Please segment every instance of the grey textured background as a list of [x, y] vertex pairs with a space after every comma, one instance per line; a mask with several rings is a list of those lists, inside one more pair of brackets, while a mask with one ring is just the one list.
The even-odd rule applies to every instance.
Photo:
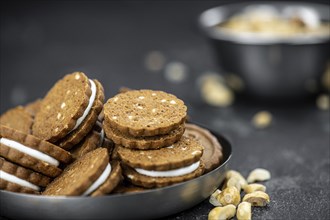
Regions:
[[[200, 74], [207, 71], [218, 71], [210, 46], [197, 28], [196, 21], [198, 14], [206, 9], [224, 2], [222, 1], [162, 1], [152, 2], [104, 1], [14, 2], [1, 1], [0, 52], [0, 113], [14, 106], [27, 103], [43, 96], [52, 85], [65, 74], [78, 70], [83, 71], [91, 78], [98, 78], [103, 84], [107, 98], [113, 96], [122, 85], [134, 88], [147, 88], [164, 90], [173, 93], [185, 101], [189, 109], [189, 114], [194, 121], [204, 124], [227, 137], [233, 145], [233, 156], [229, 167], [240, 171], [246, 176], [250, 170], [260, 167], [270, 170], [273, 178], [265, 183], [272, 201], [267, 208], [253, 208], [253, 219], [329, 219], [330, 174], [329, 136], [330, 132], [329, 111], [319, 111], [313, 101], [291, 104], [273, 104], [239, 99], [232, 107], [223, 109], [212, 107], [205, 104], [200, 97], [196, 81]], [[166, 80], [162, 71], [155, 73], [148, 71], [144, 65], [144, 57], [152, 50], [162, 51], [168, 62], [177, 61], [187, 64], [189, 76], [186, 81], [179, 83], [172, 83]], [[205, 219], [212, 207], [207, 200], [191, 209], [165, 219]], [[268, 110], [275, 116], [272, 126], [264, 130], [257, 130], [252, 127], [250, 122], [252, 115], [261, 110]]]

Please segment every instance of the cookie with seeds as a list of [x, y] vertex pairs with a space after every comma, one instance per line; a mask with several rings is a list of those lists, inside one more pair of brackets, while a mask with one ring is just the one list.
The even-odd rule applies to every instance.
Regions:
[[63, 149], [46, 141], [29, 134], [26, 134], [11, 128], [1, 125], [0, 126], [0, 156], [7, 160], [17, 164], [21, 166], [35, 171], [43, 174], [50, 177], [56, 177], [63, 171], [59, 168], [61, 163], [66, 164], [70, 163], [72, 159], [71, 154]]
[[83, 72], [75, 72], [65, 76], [54, 85], [43, 99], [40, 108], [35, 117], [34, 123], [32, 127], [32, 131], [34, 135], [40, 138], [56, 144], [67, 150], [80, 142], [92, 129], [102, 108], [104, 100], [104, 93], [102, 85], [96, 80], [90, 80]]
[[39, 194], [43, 187], [45, 187], [51, 182], [51, 178], [31, 170], [10, 162], [0, 156], [0, 189], [15, 192], [26, 193]]
[[187, 108], [182, 100], [171, 94], [162, 91], [146, 90], [131, 90], [124, 93], [121, 93], [108, 100], [104, 106], [104, 120], [107, 125], [123, 134], [127, 134], [136, 137], [144, 136], [143, 137], [167, 134], [173, 130], [174, 130], [184, 123], [187, 115]]
[[10, 127], [27, 134], [31, 134], [31, 130], [33, 123], [33, 119], [31, 115], [27, 112], [23, 106], [17, 106], [17, 107], [10, 109], [0, 116], [0, 124], [5, 126]]
[[186, 129], [184, 134], [185, 136], [193, 138], [200, 142], [201, 145], [203, 145], [204, 149], [203, 155], [201, 159], [204, 162], [205, 166], [205, 172], [208, 172], [219, 166], [222, 160], [223, 156], [222, 151], [222, 147], [218, 140], [210, 131], [199, 126], [194, 124], [188, 123], [186, 123]]
[[112, 140], [115, 144], [124, 146], [128, 148], [137, 149], [158, 149], [164, 147], [169, 146], [180, 140], [183, 134], [184, 134], [185, 128], [184, 123], [182, 124], [177, 128], [171, 131], [167, 134], [159, 135], [145, 137], [139, 136], [141, 137], [135, 137], [131, 135], [127, 134], [119, 133], [121, 132], [113, 128], [106, 122], [104, 122], [104, 130], [108, 138]]
[[79, 158], [66, 168], [63, 173], [47, 186], [45, 190], [42, 194], [49, 196], [98, 196], [109, 193], [118, 185], [122, 178], [121, 173], [121, 168], [119, 162], [109, 163], [109, 155], [107, 149], [103, 148], [98, 148]]
[[203, 152], [203, 147], [196, 140], [186, 137], [182, 137], [180, 141], [170, 146], [155, 150], [141, 150], [131, 149], [123, 147], [119, 147], [117, 152], [122, 162], [124, 169], [124, 176], [135, 185], [141, 186], [146, 188], [161, 187], [184, 181], [198, 176], [202, 174], [204, 170], [204, 166], [200, 159], [201, 159]]

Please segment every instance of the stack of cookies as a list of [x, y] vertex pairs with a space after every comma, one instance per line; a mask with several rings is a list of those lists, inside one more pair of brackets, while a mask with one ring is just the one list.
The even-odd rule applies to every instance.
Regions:
[[145, 90], [133, 90], [121, 93], [108, 100], [104, 106], [104, 119], [103, 126], [105, 133], [108, 138], [113, 140], [116, 145], [116, 152], [121, 160], [125, 178], [135, 185], [149, 188], [162, 187], [194, 178], [201, 175], [204, 171], [204, 165], [200, 160], [203, 153], [203, 147], [195, 140], [191, 138], [183, 136], [185, 129], [185, 122], [187, 114], [187, 108], [184, 104], [184, 102], [173, 95], [161, 91]]
[[[96, 196], [108, 193], [122, 180], [120, 163], [110, 163], [110, 153], [113, 142], [105, 138], [102, 126], [103, 117], [101, 113], [104, 100], [104, 92], [101, 83], [96, 80], [90, 80], [83, 72], [74, 72], [61, 79], [53, 86], [42, 100], [38, 100], [25, 106], [19, 106], [9, 110], [0, 117], [0, 139], [1, 143], [0, 154], [0, 189], [17, 192], [32, 193], [42, 193], [46, 195], [87, 195]], [[76, 176], [75, 181], [70, 177]]]

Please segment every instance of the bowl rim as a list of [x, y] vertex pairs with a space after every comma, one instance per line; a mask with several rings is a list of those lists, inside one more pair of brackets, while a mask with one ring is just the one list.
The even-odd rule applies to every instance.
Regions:
[[[286, 37], [268, 36], [266, 37], [259, 34], [251, 33], [244, 33], [244, 35], [229, 32], [225, 30], [217, 29], [213, 26], [227, 19], [219, 20], [221, 16], [225, 17], [227, 15], [224, 15], [229, 8], [243, 8], [247, 6], [256, 5], [268, 5], [276, 7], [293, 6], [303, 6], [310, 7], [318, 11], [320, 11], [316, 9], [330, 10], [330, 6], [326, 4], [309, 2], [295, 2], [259, 1], [252, 1], [250, 2], [239, 2], [231, 3], [213, 7], [205, 10], [199, 14], [198, 19], [198, 26], [206, 35], [212, 39], [242, 44], [262, 45], [287, 44], [295, 45], [310, 44], [315, 44], [328, 43], [330, 40], [330, 35], [318, 36], [306, 36], [302, 35], [290, 37]], [[214, 20], [219, 19], [215, 23], [215, 21], [207, 23], [207, 21], [212, 15]], [[327, 21], [330, 21], [328, 17]]]

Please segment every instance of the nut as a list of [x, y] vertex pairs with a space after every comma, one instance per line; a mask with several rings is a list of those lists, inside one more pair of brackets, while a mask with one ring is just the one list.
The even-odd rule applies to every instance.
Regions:
[[249, 176], [248, 174], [247, 182], [249, 183], [253, 183], [253, 182], [269, 180], [271, 177], [271, 175], [269, 171], [265, 169], [261, 168], [257, 168], [250, 172]]
[[252, 119], [252, 123], [255, 128], [262, 129], [270, 126], [272, 121], [272, 114], [270, 112], [266, 111], [260, 111], [254, 115]]
[[251, 220], [251, 214], [252, 216], [251, 207], [251, 203], [247, 202], [243, 202], [239, 204], [237, 208], [236, 216], [238, 220]]
[[234, 176], [231, 177], [227, 180], [226, 181], [223, 186], [222, 189], [224, 189], [230, 186], [232, 186], [236, 187], [239, 192], [240, 192], [242, 187], [241, 184], [240, 179], [238, 177]]
[[247, 182], [245, 178], [238, 172], [234, 170], [230, 170], [226, 172], [226, 178], [228, 181], [231, 177], [235, 177], [238, 178], [241, 188], [242, 188], [247, 185]]
[[258, 191], [257, 191], [247, 194], [243, 197], [243, 201], [251, 203], [252, 206], [266, 206], [270, 201], [269, 195], [264, 192]]
[[212, 205], [217, 206], [222, 206], [222, 204], [217, 200], [217, 196], [222, 192], [218, 189], [214, 192], [213, 192], [209, 199], [209, 201]]
[[215, 74], [206, 74], [200, 78], [200, 82], [201, 95], [205, 102], [211, 105], [221, 107], [226, 107], [232, 105], [235, 97], [233, 91], [229, 88], [227, 87], [222, 78]]
[[226, 188], [217, 196], [217, 200], [224, 206], [230, 204], [232, 204], [236, 206], [238, 205], [241, 199], [240, 197], [240, 193], [237, 189], [237, 188], [233, 186], [230, 186]]
[[216, 207], [211, 210], [208, 215], [208, 220], [223, 220], [230, 219], [235, 216], [236, 211], [236, 207], [234, 205], [230, 204], [223, 207]]
[[316, 100], [316, 104], [317, 106], [320, 110], [324, 110], [326, 111], [330, 109], [330, 99], [329, 95], [323, 94], [321, 95], [319, 95]]
[[266, 186], [262, 185], [263, 184], [254, 183], [253, 184], [249, 184], [244, 187], [244, 192], [248, 194], [249, 193], [255, 192], [256, 191], [260, 191], [265, 192], [266, 190]]

